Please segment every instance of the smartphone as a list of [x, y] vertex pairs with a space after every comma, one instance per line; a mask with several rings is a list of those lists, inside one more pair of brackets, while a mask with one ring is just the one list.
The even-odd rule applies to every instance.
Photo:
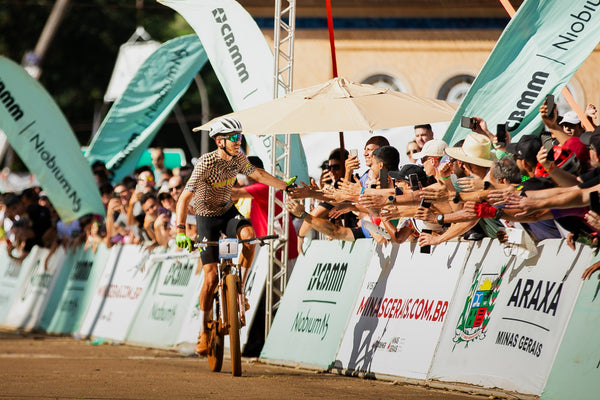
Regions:
[[600, 199], [598, 191], [594, 191], [589, 193], [590, 201], [590, 209], [600, 215]]
[[409, 177], [409, 183], [413, 191], [417, 191], [420, 190], [419, 182], [417, 174], [410, 174]]
[[431, 203], [425, 200], [426, 199], [421, 199], [420, 206], [425, 208], [429, 208], [431, 207]]
[[380, 188], [387, 188], [389, 187], [388, 182], [388, 170], [383, 168], [382, 167], [379, 171], [379, 176]]
[[[431, 246], [429, 245], [425, 245], [427, 246], [422, 246], [420, 249], [420, 253], [426, 254], [430, 254], [431, 252]], [[428, 229], [422, 229], [422, 233], [432, 234], [432, 230]]]
[[498, 144], [502, 145], [503, 147], [506, 143], [506, 137], [507, 133], [506, 128], [506, 124], [498, 124], [497, 127], [496, 136]]
[[461, 119], [461, 126], [472, 130], [477, 129], [478, 123], [476, 119], [474, 118], [473, 118], [462, 116]]
[[356, 149], [350, 149], [349, 152], [349, 157], [354, 157], [352, 156], [356, 157], [358, 154], [358, 150]]
[[555, 160], [555, 156], [554, 147], [552, 146], [548, 149], [547, 150], [547, 155], [546, 160], [549, 161], [553, 161]]
[[555, 104], [555, 100], [554, 95], [550, 94], [548, 94], [545, 99], [546, 104], [548, 108], [548, 116], [552, 116], [554, 110]]

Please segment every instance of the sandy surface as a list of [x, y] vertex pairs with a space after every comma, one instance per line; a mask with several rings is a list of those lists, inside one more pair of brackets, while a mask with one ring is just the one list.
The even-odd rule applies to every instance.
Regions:
[[424, 399], [441, 400], [484, 399], [490, 397], [403, 384], [380, 380], [368, 380], [296, 368], [267, 365], [248, 358], [243, 360], [243, 377], [232, 378], [229, 360], [225, 360], [222, 373], [213, 373], [209, 371], [206, 359], [181, 355], [177, 351], [109, 344], [93, 345], [89, 341], [27, 333], [23, 334], [0, 330], [0, 399], [113, 399], [117, 400], [152, 399], [392, 399]]

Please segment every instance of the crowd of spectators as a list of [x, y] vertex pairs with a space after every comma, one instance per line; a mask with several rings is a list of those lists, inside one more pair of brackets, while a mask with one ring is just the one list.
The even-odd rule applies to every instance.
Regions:
[[[328, 161], [329, 183], [305, 185], [296, 193], [296, 197], [318, 199], [316, 206], [307, 210], [301, 203], [290, 199], [286, 204], [289, 211], [303, 221], [298, 234], [300, 252], [303, 245], [303, 238], [312, 228], [328, 238], [352, 241], [359, 238], [370, 237], [380, 243], [415, 241], [423, 251], [452, 239], [477, 240], [487, 237], [497, 239], [509, 246], [522, 246], [550, 238], [564, 238], [573, 249], [576, 242], [597, 246], [600, 229], [600, 205], [597, 200], [600, 187], [600, 127], [586, 133], [576, 113], [571, 110], [560, 117], [556, 107], [549, 111], [545, 101], [539, 111], [545, 126], [538, 134], [522, 135], [518, 141], [511, 143], [510, 134], [502, 141], [489, 129], [485, 120], [476, 116], [468, 116], [473, 123], [465, 139], [450, 147], [442, 140], [435, 139], [430, 125], [415, 125], [415, 138], [407, 144], [406, 152], [410, 163], [399, 165], [399, 151], [381, 137], [374, 137], [365, 144], [364, 158], [368, 170], [361, 178], [354, 173], [359, 169], [358, 157], [340, 149], [333, 150]], [[597, 109], [589, 104], [585, 114], [593, 125], [597, 126]], [[589, 277], [599, 266], [594, 265], [583, 275]]]
[[[383, 136], [373, 136], [366, 142], [362, 154], [363, 168], [357, 150], [333, 149], [321, 167], [323, 172], [319, 178], [297, 188], [286, 204], [288, 211], [297, 218], [290, 226], [290, 258], [304, 251], [306, 235], [314, 237], [315, 231], [328, 238], [351, 241], [361, 238], [372, 238], [379, 243], [414, 241], [424, 250], [452, 239], [477, 240], [488, 237], [510, 244], [515, 232], [526, 241], [538, 242], [550, 238], [564, 238], [572, 248], [576, 242], [597, 246], [600, 223], [598, 192], [600, 185], [600, 128], [586, 133], [576, 113], [570, 111], [559, 117], [556, 107], [551, 111], [545, 103], [539, 109], [544, 125], [543, 130], [536, 134], [522, 136], [512, 143], [508, 134], [502, 143], [488, 127], [486, 121], [476, 116], [469, 117], [474, 123], [465, 139], [449, 147], [443, 140], [435, 139], [431, 125], [414, 126], [415, 137], [406, 147], [408, 163], [400, 165], [400, 152]], [[193, 164], [170, 171], [164, 165], [164, 155], [161, 149], [152, 149], [152, 163], [115, 183], [103, 163], [95, 162], [92, 166], [107, 216], [87, 215], [67, 225], [60, 220], [44, 192], [38, 186], [19, 193], [3, 193], [0, 214], [0, 236], [5, 238], [10, 256], [21, 261], [35, 245], [56, 249], [60, 245], [68, 247], [83, 245], [95, 250], [100, 242], [109, 247], [121, 243], [139, 244], [150, 248], [170, 245], [175, 235], [175, 206], [193, 169]], [[232, 195], [242, 214], [251, 219], [258, 235], [266, 234], [268, 192], [264, 186], [240, 177]], [[186, 235], [195, 238], [195, 218], [190, 208], [186, 222]], [[586, 110], [587, 117], [596, 127], [597, 109], [591, 104]], [[252, 163], [261, 168], [262, 162], [256, 157], [249, 157]], [[312, 199], [302, 203], [297, 199]]]

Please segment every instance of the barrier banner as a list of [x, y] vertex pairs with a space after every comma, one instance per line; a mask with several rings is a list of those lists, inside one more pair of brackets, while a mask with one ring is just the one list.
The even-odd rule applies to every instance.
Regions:
[[[183, 16], [200, 38], [213, 68], [234, 111], [242, 110], [272, 100], [274, 91], [274, 56], [260, 29], [250, 15], [236, 0], [158, 0], [158, 2], [173, 9]], [[299, 180], [309, 183], [305, 154], [299, 135], [294, 133], [290, 138], [290, 169], [292, 175], [297, 175]], [[271, 171], [271, 152], [274, 146], [271, 135], [263, 136], [247, 135], [246, 139], [251, 151], [262, 159], [266, 171]], [[278, 140], [285, 141], [284, 135], [278, 135]], [[284, 165], [278, 165], [279, 169], [284, 170]]]
[[298, 258], [289, 282], [261, 353], [261, 358], [301, 363], [326, 368], [331, 367], [334, 363], [339, 347], [368, 265], [373, 253], [373, 241], [369, 239], [360, 239], [354, 242], [316, 240], [312, 241], [304, 256]]
[[29, 270], [24, 280], [10, 309], [6, 318], [5, 325], [20, 329], [31, 330], [37, 326], [42, 316], [51, 294], [63, 264], [65, 257], [65, 253], [64, 249], [60, 247], [51, 255], [49, 255], [49, 249], [34, 246], [35, 252], [32, 249]]
[[203, 47], [196, 35], [186, 35], [168, 41], [148, 57], [137, 71], [121, 97], [113, 105], [93, 139], [85, 155], [90, 162], [101, 159], [113, 174], [113, 180], [117, 182], [133, 171], [139, 158], [148, 147], [176, 103], [187, 90], [193, 78], [201, 69], [208, 59]]
[[111, 250], [107, 249], [102, 242], [95, 253], [91, 249], [85, 250], [83, 246], [78, 247], [74, 252], [70, 251], [64, 264], [65, 280], [63, 287], [57, 294], [56, 305], [52, 308], [52, 312], [46, 312], [41, 323], [41, 327], [50, 333], [63, 334], [70, 334], [79, 331], [81, 324], [105, 266]]
[[186, 314], [184, 313], [189, 305], [197, 302], [199, 291], [195, 290], [200, 282], [202, 274], [194, 274], [198, 259], [187, 259], [183, 258], [163, 261], [155, 263], [146, 262], [145, 269], [156, 270], [155, 274], [149, 271], [154, 277], [148, 288], [145, 296], [132, 322], [131, 329], [126, 338], [128, 343], [145, 344], [154, 344], [162, 346], [171, 346], [175, 344]]
[[600, 2], [585, 0], [527, 0], [520, 5], [517, 12], [505, 29], [483, 67], [456, 112], [443, 138], [448, 144], [453, 144], [466, 136], [471, 131], [460, 126], [462, 116], [477, 116], [483, 118], [490, 127], [505, 123], [514, 143], [521, 135], [538, 134], [543, 125], [538, 111], [547, 94], [552, 94], [556, 97], [600, 41]]
[[463, 267], [468, 248], [468, 243], [448, 242], [432, 248], [432, 254], [420, 254], [418, 246], [410, 245], [377, 246], [363, 282], [339, 351], [334, 369], [343, 368], [350, 375], [364, 374], [369, 377], [379, 374], [425, 379], [446, 318], [447, 311]]
[[148, 271], [142, 271], [140, 267], [141, 263], [147, 255], [147, 251], [142, 246], [134, 245], [118, 245], [111, 248], [107, 262], [102, 274], [99, 279], [85, 317], [81, 325], [80, 334], [83, 338], [90, 336], [118, 341], [124, 341], [127, 333], [141, 302], [155, 269]]
[[[600, 330], [600, 284], [599, 275], [597, 271], [589, 280], [585, 280], [574, 308], [564, 336], [547, 382], [542, 394], [540, 400], [559, 400], [568, 399], [572, 400], [595, 399], [598, 395], [598, 383], [597, 378], [600, 365], [600, 343], [597, 338]], [[600, 261], [600, 257], [596, 256], [588, 265]]]
[[20, 66], [7, 58], [0, 56], [0, 129], [4, 131], [11, 145], [28, 168], [33, 173], [48, 196], [61, 219], [67, 224], [87, 213], [106, 215], [97, 186], [89, 165], [82, 155], [79, 143], [63, 114], [47, 91]]
[[34, 246], [28, 256], [20, 263], [11, 259], [7, 254], [5, 242], [0, 242], [0, 324], [4, 324], [10, 309], [18, 294], [23, 282], [29, 275], [31, 268], [34, 264], [35, 257], [38, 250], [38, 246]]
[[581, 285], [581, 274], [588, 265], [592, 249], [579, 244], [575, 252], [562, 240], [546, 240], [537, 245], [541, 257], [523, 260], [509, 254], [500, 242], [484, 239], [481, 243], [477, 243], [468, 260], [453, 302], [450, 306], [443, 331], [428, 378], [446, 381], [463, 382], [488, 387], [498, 387], [526, 394], [541, 395]]
[[[241, 329], [240, 336], [240, 348], [243, 353], [249, 337], [249, 332], [252, 326], [265, 285], [268, 271], [268, 248], [257, 246], [253, 263], [248, 276], [245, 287], [245, 292], [251, 308], [245, 312], [246, 320], [246, 325]], [[195, 344], [201, 328], [201, 322], [199, 316], [199, 296], [203, 280], [203, 272], [199, 276], [199, 280], [193, 290], [192, 300], [188, 304], [185, 321], [182, 325], [177, 338], [176, 344], [188, 343]], [[225, 347], [229, 349], [229, 339], [227, 335], [225, 338]], [[234, 262], [238, 261], [234, 259]]]

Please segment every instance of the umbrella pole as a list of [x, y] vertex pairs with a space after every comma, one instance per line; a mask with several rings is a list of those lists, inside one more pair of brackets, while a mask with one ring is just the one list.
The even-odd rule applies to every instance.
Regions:
[[[334, 35], [332, 16], [331, 0], [326, 0], [327, 20], [329, 36], [331, 54], [332, 62], [332, 68], [333, 78], [337, 78], [338, 76], [336, 54], [335, 50]], [[339, 144], [340, 142], [339, 148], [344, 149], [345, 148], [343, 132], [339, 132]]]

